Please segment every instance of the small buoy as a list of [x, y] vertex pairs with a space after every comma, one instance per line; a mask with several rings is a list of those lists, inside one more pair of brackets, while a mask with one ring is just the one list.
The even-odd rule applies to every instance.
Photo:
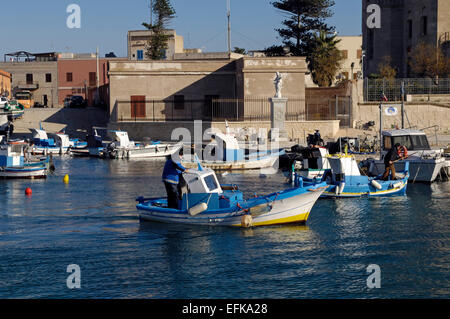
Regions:
[[244, 215], [243, 217], [242, 215], [241, 222], [241, 226], [245, 228], [248, 228], [253, 226], [253, 220], [251, 215]]
[[65, 183], [69, 183], [69, 176], [66, 174], [63, 179], [64, 184]]
[[32, 195], [32, 189], [28, 187], [25, 189], [25, 194], [28, 195]]

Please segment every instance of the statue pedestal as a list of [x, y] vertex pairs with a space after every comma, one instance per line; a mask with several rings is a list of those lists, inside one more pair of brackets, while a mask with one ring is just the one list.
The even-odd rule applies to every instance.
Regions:
[[287, 98], [278, 97], [270, 98], [271, 104], [271, 129], [269, 133], [269, 139], [272, 141], [289, 141], [287, 133], [285, 129], [285, 117], [287, 102]]

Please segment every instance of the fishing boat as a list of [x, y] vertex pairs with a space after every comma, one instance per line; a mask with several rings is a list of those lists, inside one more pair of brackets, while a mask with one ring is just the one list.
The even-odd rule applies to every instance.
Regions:
[[177, 151], [182, 147], [181, 143], [174, 144], [172, 143], [162, 143], [159, 141], [147, 143], [138, 143], [130, 140], [126, 131], [115, 131], [111, 131], [115, 140], [107, 145], [103, 152], [103, 157], [115, 159], [151, 158], [164, 158], [169, 155], [171, 155]]
[[53, 134], [53, 138], [49, 138], [46, 132], [42, 129], [29, 129], [32, 133], [33, 141], [34, 145], [33, 146], [33, 154], [68, 154], [70, 147], [70, 141], [69, 136], [63, 133], [57, 133]]
[[[383, 131], [382, 136], [383, 146], [380, 160], [372, 159], [368, 159], [365, 164], [369, 169], [369, 173], [376, 176], [383, 173], [385, 169], [383, 158], [392, 147], [398, 143], [407, 148], [410, 175], [409, 180], [413, 182], [426, 182], [430, 183], [435, 181], [438, 176], [446, 165], [443, 149], [431, 149], [426, 135], [423, 131], [406, 129], [397, 130]], [[405, 160], [394, 163], [396, 171], [400, 171], [405, 170]]]
[[[227, 132], [226, 134], [222, 133], [216, 133], [211, 135], [212, 141], [203, 152], [204, 155], [200, 165], [216, 170], [245, 170], [267, 168], [274, 166], [280, 155], [286, 154], [284, 149], [265, 150], [261, 150], [253, 152], [249, 150], [247, 155], [245, 149], [241, 148], [238, 141], [235, 136]], [[185, 154], [182, 163], [186, 168], [192, 168], [197, 166], [194, 155], [190, 154]]]
[[213, 170], [199, 165], [198, 169], [187, 170], [183, 175], [187, 185], [183, 192], [182, 199], [178, 201], [178, 209], [168, 208], [167, 198], [137, 198], [139, 215], [141, 220], [169, 223], [200, 225], [246, 227], [257, 226], [263, 226], [292, 223], [305, 223], [315, 202], [325, 190], [327, 186], [325, 182], [313, 183], [305, 187], [297, 185], [292, 188], [284, 190], [267, 195], [244, 199], [243, 194], [236, 185], [220, 185]]
[[35, 162], [29, 162], [25, 161], [24, 156], [23, 149], [26, 144], [4, 144], [0, 145], [0, 178], [45, 178], [48, 174], [50, 163], [49, 157]]
[[301, 153], [303, 158], [301, 168], [296, 172], [302, 177], [308, 179], [312, 179], [316, 178], [320, 179], [324, 176], [325, 172], [331, 168], [328, 158], [329, 153], [327, 148], [316, 146], [318, 147], [313, 147], [302, 149]]
[[[409, 176], [409, 162], [405, 162], [404, 170], [397, 173], [398, 179], [392, 180], [388, 176], [388, 180], [383, 180], [381, 175], [374, 177], [369, 177], [366, 175], [361, 175], [358, 165], [354, 156], [345, 154], [328, 155], [328, 161], [331, 167], [320, 180], [326, 182], [328, 186], [322, 197], [357, 197], [366, 196], [373, 197], [384, 196], [405, 195]], [[304, 179], [306, 183], [314, 181], [309, 179]], [[297, 175], [297, 179], [303, 179], [300, 175]]]

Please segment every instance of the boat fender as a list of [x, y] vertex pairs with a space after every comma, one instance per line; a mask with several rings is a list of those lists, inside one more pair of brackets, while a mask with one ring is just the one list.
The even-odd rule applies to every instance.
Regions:
[[190, 216], [195, 216], [207, 210], [208, 209], [208, 205], [205, 203], [200, 203], [192, 207], [188, 210]]
[[345, 186], [345, 182], [341, 182], [337, 187], [338, 189], [338, 193], [339, 195], [343, 193]]
[[395, 183], [392, 185], [394, 189], [395, 188], [399, 188], [404, 184], [402, 182], [399, 182]]
[[371, 183], [372, 186], [379, 190], [383, 189], [382, 188], [381, 184], [376, 181], [377, 180], [372, 180]]
[[251, 215], [245, 214], [247, 215], [243, 215], [241, 219], [241, 226], [245, 228], [249, 228], [253, 226], [253, 219]]

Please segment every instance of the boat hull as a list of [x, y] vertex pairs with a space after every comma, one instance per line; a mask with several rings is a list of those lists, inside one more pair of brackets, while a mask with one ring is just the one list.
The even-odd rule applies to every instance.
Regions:
[[[438, 159], [434, 159], [415, 161], [411, 159], [408, 159], [409, 165], [409, 181], [433, 183], [439, 175], [439, 173], [445, 165], [445, 161], [442, 157]], [[374, 161], [370, 169], [370, 173], [373, 175], [379, 175], [384, 173], [385, 169], [384, 162], [380, 161]], [[397, 172], [404, 170], [405, 162], [398, 162], [394, 164]]]
[[331, 184], [323, 194], [322, 197], [344, 198], [353, 197], [360, 197], [364, 196], [373, 197], [402, 196], [406, 194], [407, 184], [408, 183], [407, 179], [399, 180], [393, 181], [388, 185], [400, 184], [396, 187], [392, 186], [385, 187], [384, 186], [382, 190], [378, 190], [373, 187], [369, 186], [350, 186], [344, 187], [344, 191], [341, 193], [336, 193], [336, 186]]
[[[249, 207], [252, 218], [252, 226], [265, 226], [294, 223], [305, 223], [309, 216], [311, 210], [317, 200], [327, 188], [323, 184], [311, 189], [311, 191], [296, 194], [296, 189], [290, 190], [278, 199], [273, 200], [268, 211], [257, 212], [258, 206]], [[230, 209], [222, 209], [210, 212], [206, 211], [195, 216], [189, 215], [187, 211], [171, 210], [166, 208], [156, 207], [143, 203], [138, 205], [140, 220], [168, 223], [176, 223], [194, 225], [225, 226], [238, 227], [242, 227], [242, 218], [247, 214], [245, 208], [237, 211], [230, 211]], [[252, 210], [256, 208], [256, 212]]]
[[[201, 165], [204, 167], [210, 168], [214, 170], [245, 170], [266, 168], [273, 167], [279, 157], [280, 153], [279, 153], [268, 156], [240, 161], [229, 162], [219, 161], [200, 161]], [[198, 166], [198, 162], [187, 161], [183, 161], [182, 165], [188, 168], [194, 168]]]
[[147, 158], [164, 158], [174, 153], [179, 150], [182, 145], [173, 145], [159, 144], [140, 148], [134, 148], [130, 149], [124, 148], [119, 148], [115, 149], [113, 155], [110, 154], [110, 157], [118, 159], [124, 159]]
[[45, 167], [31, 167], [29, 168], [5, 168], [1, 170], [0, 171], [0, 178], [9, 179], [30, 179], [45, 178], [47, 177], [48, 169]]

